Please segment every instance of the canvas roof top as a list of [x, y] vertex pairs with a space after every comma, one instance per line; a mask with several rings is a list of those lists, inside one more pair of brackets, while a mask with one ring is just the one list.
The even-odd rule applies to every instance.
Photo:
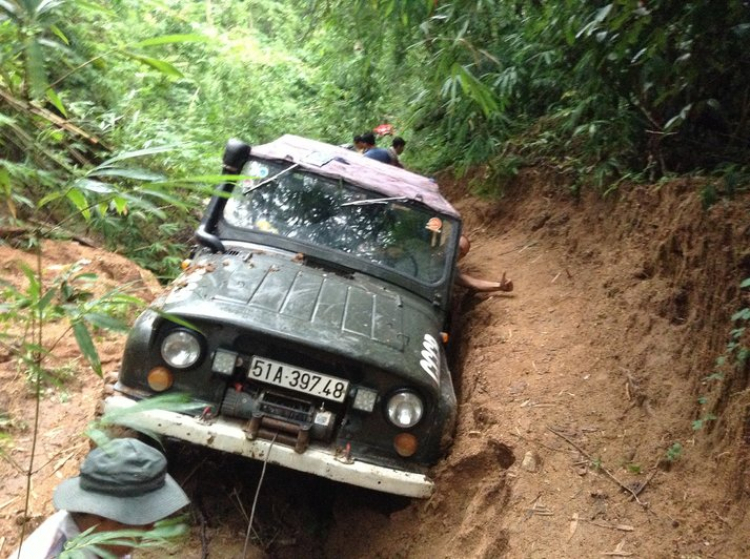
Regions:
[[281, 160], [299, 164], [301, 168], [332, 178], [340, 178], [350, 183], [379, 193], [386, 197], [401, 197], [420, 202], [439, 212], [458, 218], [459, 214], [453, 207], [440, 193], [436, 183], [425, 177], [400, 168], [368, 158], [352, 150], [293, 135], [285, 135], [272, 142], [251, 147], [251, 155], [266, 159]]

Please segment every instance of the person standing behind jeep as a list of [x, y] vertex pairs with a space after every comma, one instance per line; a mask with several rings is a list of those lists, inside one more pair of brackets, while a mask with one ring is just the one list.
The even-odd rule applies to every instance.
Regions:
[[406, 141], [402, 138], [397, 136], [392, 141], [392, 146], [389, 148], [387, 150], [391, 158], [391, 164], [400, 168], [404, 168], [399, 159], [399, 157], [403, 152], [405, 148]]
[[375, 135], [371, 132], [367, 132], [360, 137], [360, 138], [364, 145], [363, 155], [368, 158], [388, 164], [392, 164], [391, 156], [387, 149], [376, 147], [375, 142]]

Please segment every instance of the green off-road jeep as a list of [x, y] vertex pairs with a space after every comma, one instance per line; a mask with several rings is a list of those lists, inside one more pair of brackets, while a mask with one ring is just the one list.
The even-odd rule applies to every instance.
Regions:
[[289, 135], [266, 145], [252, 146], [230, 140], [224, 155], [224, 174], [250, 177], [226, 182], [211, 200], [196, 235], [199, 246], [186, 270], [137, 321], [129, 335], [114, 395], [105, 400], [105, 411], [119, 410], [159, 394], [185, 393], [195, 405], [191, 413], [155, 409], [136, 414], [139, 426], [159, 434], [359, 486], [412, 497], [427, 497], [434, 487], [426, 472], [450, 443], [455, 424], [456, 400], [445, 351], [461, 221], [455, 209], [441, 196], [433, 180], [375, 161], [347, 149]]

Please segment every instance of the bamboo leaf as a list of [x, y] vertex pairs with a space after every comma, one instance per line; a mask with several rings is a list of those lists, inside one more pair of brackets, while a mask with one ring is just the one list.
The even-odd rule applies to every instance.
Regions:
[[117, 195], [112, 201], [113, 204], [116, 211], [119, 215], [123, 215], [127, 214], [127, 200]]
[[151, 188], [142, 188], [138, 190], [145, 195], [161, 200], [176, 207], [185, 209], [188, 205], [183, 200], [177, 197], [162, 191]]
[[0, 0], [0, 10], [6, 13], [10, 17], [18, 17], [18, 6], [12, 2], [8, 0]]
[[109, 167], [114, 163], [120, 161], [153, 155], [176, 150], [180, 148], [180, 145], [166, 145], [164, 146], [159, 146], [121, 153], [103, 162], [97, 169], [101, 169]]
[[153, 308], [151, 310], [157, 313], [159, 316], [176, 324], [190, 329], [202, 334], [202, 332], [197, 326], [182, 318], [176, 315]]
[[81, 316], [82, 318], [92, 325], [102, 329], [119, 332], [127, 331], [129, 328], [126, 322], [122, 320], [103, 313], [87, 313]]
[[38, 305], [40, 312], [44, 310], [48, 305], [53, 298], [57, 293], [56, 289], [52, 288], [47, 291], [40, 299]]
[[120, 197], [127, 201], [132, 208], [140, 208], [145, 210], [160, 219], [165, 219], [166, 215], [162, 209], [142, 197], [122, 192]]
[[26, 277], [29, 283], [29, 288], [28, 286], [27, 292], [32, 300], [36, 301], [40, 295], [41, 287], [39, 280], [34, 270], [24, 262], [19, 262], [18, 265]]
[[62, 41], [67, 45], [70, 45], [70, 42], [66, 35], [62, 32], [58, 26], [54, 24], [50, 25], [50, 30]]
[[79, 189], [72, 188], [66, 193], [66, 197], [74, 204], [86, 221], [89, 221], [91, 217], [91, 213], [88, 202], [85, 197]]
[[497, 111], [498, 105], [490, 89], [478, 80], [465, 66], [455, 63], [452, 70], [453, 76], [456, 78], [465, 94], [477, 103], [487, 117]]
[[175, 34], [173, 35], [169, 35], [147, 39], [131, 45], [134, 47], [143, 47], [167, 44], [176, 43], [203, 42], [209, 42], [213, 40], [203, 35], [193, 34]]
[[34, 13], [36, 17], [41, 16], [63, 5], [67, 0], [42, 0], [37, 2], [34, 8]]
[[101, 419], [101, 425], [126, 425], [131, 426], [140, 431], [143, 429], [138, 428], [137, 415], [143, 412], [154, 410], [163, 410], [179, 412], [196, 410], [201, 408], [202, 404], [194, 402], [186, 393], [172, 393], [170, 394], [164, 394], [139, 401], [136, 403], [127, 407], [107, 412]]
[[110, 176], [150, 182], [164, 180], [164, 176], [163, 174], [150, 171], [143, 169], [111, 168], [104, 168], [100, 169], [96, 169], [89, 174], [89, 176]]
[[125, 52], [126, 55], [135, 60], [137, 60], [146, 65], [172, 78], [181, 78], [185, 76], [175, 67], [171, 63], [158, 59], [134, 53]]
[[37, 202], [37, 208], [41, 208], [51, 202], [59, 199], [65, 195], [62, 191], [56, 191], [50, 193], [46, 195]]
[[46, 96], [49, 101], [67, 118], [67, 112], [61, 100], [57, 94], [51, 87], [46, 90]]
[[81, 190], [98, 194], [110, 194], [116, 192], [116, 189], [111, 185], [104, 182], [84, 178], [76, 180], [73, 184], [74, 187]]
[[85, 324], [81, 320], [77, 320], [72, 323], [75, 338], [83, 355], [90, 364], [97, 375], [101, 377], [102, 375], [102, 371], [100, 359], [92, 338]]

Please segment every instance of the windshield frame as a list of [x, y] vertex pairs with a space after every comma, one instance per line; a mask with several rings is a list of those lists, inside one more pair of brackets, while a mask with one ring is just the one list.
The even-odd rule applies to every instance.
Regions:
[[[262, 245], [304, 255], [311, 265], [322, 265], [329, 264], [338, 271], [344, 269], [353, 274], [363, 273], [403, 287], [443, 307], [450, 299], [451, 289], [455, 274], [455, 266], [458, 255], [458, 242], [461, 232], [461, 221], [453, 216], [444, 214], [417, 201], [402, 199], [396, 200], [400, 207], [411, 208], [438, 218], [448, 225], [449, 233], [441, 244], [444, 255], [443, 267], [439, 278], [431, 282], [421, 280], [387, 265], [367, 260], [359, 254], [347, 252], [301, 239], [288, 237], [270, 232], [238, 226], [226, 218], [225, 213], [229, 198], [223, 197], [223, 203], [216, 204], [215, 227], [218, 237], [222, 240]], [[272, 180], [274, 173], [285, 174], [295, 165], [288, 161], [270, 160], [251, 156], [249, 162], [258, 161], [264, 164], [279, 166], [277, 170], [257, 179], [254, 185], [252, 181], [233, 185], [225, 191], [230, 197], [250, 194], [260, 189], [277, 188]], [[354, 192], [361, 192], [368, 196], [352, 206], [389, 203], [381, 193], [343, 180], [320, 174], [305, 168], [295, 168], [294, 173], [313, 177], [315, 180]]]

